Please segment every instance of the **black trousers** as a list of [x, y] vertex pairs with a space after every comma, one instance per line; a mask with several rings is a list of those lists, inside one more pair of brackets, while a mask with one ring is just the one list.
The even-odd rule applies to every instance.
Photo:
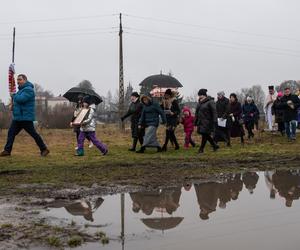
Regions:
[[165, 140], [164, 147], [167, 147], [169, 140], [172, 144], [172, 141], [177, 149], [179, 146], [175, 133], [175, 131], [176, 127], [169, 127], [166, 129]]
[[35, 129], [32, 121], [12, 121], [11, 125], [8, 131], [7, 142], [4, 149], [8, 152], [11, 153], [13, 146], [15, 138], [23, 129], [34, 139], [39, 148], [41, 152], [45, 150], [47, 148], [43, 141], [41, 137], [36, 131]]
[[200, 146], [200, 150], [203, 150], [204, 149], [207, 142], [208, 141], [214, 149], [216, 147], [216, 143], [215, 142], [211, 136], [210, 134], [202, 133], [201, 132], [202, 138], [201, 144]]

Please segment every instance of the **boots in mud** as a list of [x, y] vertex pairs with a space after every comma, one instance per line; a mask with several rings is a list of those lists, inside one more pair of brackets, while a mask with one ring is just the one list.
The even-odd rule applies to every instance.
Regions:
[[136, 153], [144, 153], [146, 148], [146, 147], [143, 146], [139, 149], [141, 150], [136, 151]]
[[138, 138], [134, 138], [133, 141], [132, 147], [128, 150], [134, 152], [136, 151], [136, 147], [138, 140]]

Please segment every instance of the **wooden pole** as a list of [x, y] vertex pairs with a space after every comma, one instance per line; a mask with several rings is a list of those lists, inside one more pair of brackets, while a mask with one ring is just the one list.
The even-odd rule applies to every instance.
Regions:
[[119, 37], [119, 111], [120, 125], [120, 129], [121, 131], [125, 131], [124, 121], [123, 123], [121, 120], [121, 118], [124, 112], [124, 80], [123, 61], [123, 37], [122, 18], [122, 14], [121, 12], [119, 16], [120, 20]]

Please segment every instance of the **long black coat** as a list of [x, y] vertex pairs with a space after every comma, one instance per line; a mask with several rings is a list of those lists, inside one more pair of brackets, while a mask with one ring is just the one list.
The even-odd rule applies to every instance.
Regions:
[[281, 100], [277, 98], [274, 102], [272, 108], [272, 112], [275, 116], [275, 122], [277, 123], [284, 122], [283, 117], [283, 113], [284, 113], [283, 109], [280, 109], [280, 106]]
[[175, 127], [177, 126], [179, 121], [180, 109], [178, 101], [175, 98], [172, 102], [171, 106], [168, 110], [163, 104], [161, 104], [161, 108], [165, 111], [169, 110], [170, 111], [174, 114], [172, 115], [171, 115], [167, 113], [166, 114], [167, 126]]
[[209, 134], [213, 132], [217, 123], [217, 118], [216, 105], [212, 97], [207, 97], [201, 102], [199, 101], [196, 111], [195, 117], [195, 121], [194, 123], [198, 128], [197, 130], [199, 134]]
[[234, 117], [234, 122], [232, 122], [231, 127], [231, 137], [241, 137], [243, 134], [244, 136], [244, 131], [242, 125], [240, 125], [239, 121], [242, 117], [242, 107], [240, 103], [238, 102], [233, 102], [235, 103], [230, 103], [230, 114], [232, 113]]
[[[279, 108], [283, 110], [283, 118], [284, 122], [289, 122], [293, 120], [298, 120], [298, 109], [300, 106], [300, 99], [295, 95], [291, 94], [288, 96], [283, 96], [279, 105], [278, 106]], [[288, 101], [292, 101], [294, 105], [294, 109], [291, 108], [287, 103]]]
[[135, 103], [131, 103], [127, 112], [122, 118], [122, 119], [126, 119], [127, 117], [131, 116], [131, 127], [132, 137], [134, 138], [138, 138], [139, 131], [138, 127], [139, 119], [140, 119], [143, 107], [143, 104], [139, 101], [141, 100], [137, 100]]
[[225, 97], [221, 99], [219, 99], [217, 100], [216, 105], [217, 117], [219, 118], [228, 119], [229, 111], [229, 99]]

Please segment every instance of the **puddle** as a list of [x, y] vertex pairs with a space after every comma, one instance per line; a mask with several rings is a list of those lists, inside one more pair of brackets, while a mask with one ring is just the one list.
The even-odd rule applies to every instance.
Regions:
[[[48, 209], [41, 213], [55, 223], [62, 221], [82, 226], [92, 233], [100, 230], [106, 233], [111, 242], [102, 249], [113, 250], [119, 249], [138, 250], [156, 249], [165, 250], [200, 249], [221, 249], [225, 250], [238, 249], [248, 250], [259, 249], [269, 250], [297, 249], [300, 242], [299, 234], [300, 218], [300, 170], [289, 171], [249, 172], [242, 174], [229, 174], [215, 180], [201, 183], [186, 183], [177, 187], [167, 188], [154, 191], [148, 191], [89, 198], [74, 202], [59, 201], [49, 204]], [[101, 243], [88, 243], [77, 249], [91, 250], [101, 248]]]

